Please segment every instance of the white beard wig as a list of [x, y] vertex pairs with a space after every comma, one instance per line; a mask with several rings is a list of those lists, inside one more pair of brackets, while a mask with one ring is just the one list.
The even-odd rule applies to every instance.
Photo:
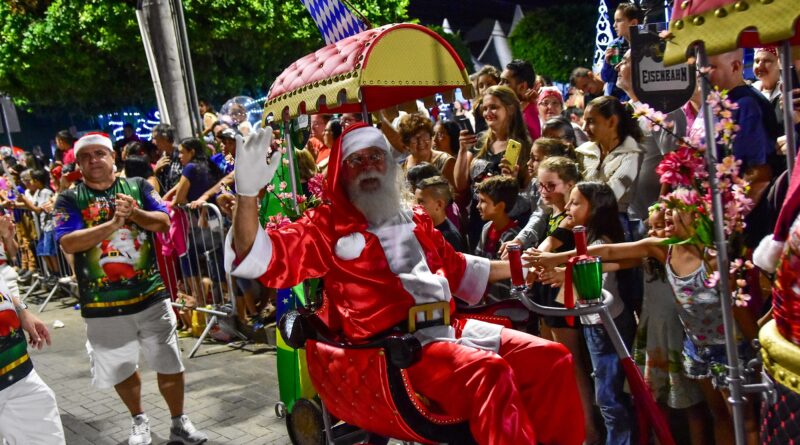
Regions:
[[[399, 167], [388, 157], [385, 174], [374, 171], [366, 172], [361, 174], [347, 184], [347, 193], [352, 203], [364, 216], [370, 225], [378, 226], [388, 221], [400, 212], [410, 207], [402, 195], [402, 178]], [[379, 179], [379, 187], [374, 190], [362, 190], [358, 185], [365, 179]]]

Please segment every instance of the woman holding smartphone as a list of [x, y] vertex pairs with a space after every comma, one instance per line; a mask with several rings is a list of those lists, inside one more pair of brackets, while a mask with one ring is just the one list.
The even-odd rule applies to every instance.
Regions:
[[[500, 162], [503, 158], [510, 139], [520, 142], [520, 151], [515, 164], [518, 168], [517, 176], [519, 185], [524, 186], [528, 181], [526, 165], [530, 151], [531, 141], [522, 117], [520, 103], [514, 91], [504, 86], [494, 86], [487, 89], [482, 98], [482, 115], [487, 124], [487, 130], [477, 135], [466, 130], [462, 130], [459, 138], [460, 148], [456, 160], [454, 171], [454, 181], [456, 192], [463, 194], [468, 190], [473, 190], [475, 185], [487, 177], [501, 174]], [[469, 207], [469, 221], [467, 231], [468, 242], [473, 249], [477, 244], [483, 224], [478, 214], [476, 205], [477, 200], [474, 192]]]

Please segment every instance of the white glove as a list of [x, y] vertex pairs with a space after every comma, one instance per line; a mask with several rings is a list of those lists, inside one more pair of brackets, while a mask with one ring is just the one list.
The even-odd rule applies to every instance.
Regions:
[[237, 194], [244, 196], [257, 196], [264, 187], [271, 182], [276, 171], [281, 162], [281, 150], [274, 150], [267, 163], [267, 155], [270, 150], [273, 138], [271, 129], [258, 128], [250, 134], [246, 140], [240, 135], [236, 135], [236, 147], [234, 175]]

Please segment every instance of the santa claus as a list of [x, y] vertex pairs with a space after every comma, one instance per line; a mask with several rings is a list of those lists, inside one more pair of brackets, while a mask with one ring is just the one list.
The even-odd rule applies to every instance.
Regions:
[[102, 241], [99, 245], [101, 252], [99, 264], [110, 282], [116, 282], [124, 279], [129, 280], [136, 276], [136, 272], [134, 266], [139, 259], [139, 250], [141, 246], [141, 240], [134, 236], [131, 230], [126, 227], [122, 227], [113, 233], [111, 237]]
[[226, 268], [238, 277], [258, 279], [269, 288], [287, 288], [311, 277], [324, 277], [326, 302], [322, 315], [332, 329], [352, 341], [366, 340], [390, 329], [408, 329], [410, 308], [429, 303], [444, 303], [431, 315], [416, 313], [414, 334], [424, 345], [420, 359], [407, 370], [413, 389], [440, 406], [449, 415], [468, 419], [473, 435], [480, 444], [580, 444], [584, 439], [583, 421], [570, 353], [561, 345], [496, 325], [473, 320], [453, 326], [445, 324], [445, 312], [455, 310], [453, 296], [473, 304], [481, 300], [488, 282], [509, 277], [509, 264], [458, 253], [443, 238], [423, 209], [410, 209], [402, 203], [400, 174], [392, 152], [380, 131], [363, 123], [348, 127], [331, 152], [328, 175], [328, 195], [332, 202], [307, 212], [300, 220], [279, 229], [265, 232], [258, 224], [257, 195], [271, 180], [281, 158], [277, 149], [265, 163], [272, 138], [270, 131], [256, 131], [246, 142], [238, 138], [236, 171], [237, 207], [232, 230], [226, 241]]

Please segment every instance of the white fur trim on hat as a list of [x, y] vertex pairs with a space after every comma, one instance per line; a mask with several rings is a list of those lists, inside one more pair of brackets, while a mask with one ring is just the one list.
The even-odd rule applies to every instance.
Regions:
[[363, 127], [347, 133], [342, 141], [342, 146], [341, 161], [345, 160], [350, 155], [360, 150], [372, 147], [378, 148], [389, 154], [390, 150], [389, 146], [381, 131], [373, 127]]
[[785, 243], [784, 242], [775, 240], [772, 234], [770, 234], [763, 238], [753, 253], [753, 263], [761, 269], [769, 273], [773, 273], [776, 271], [780, 257], [783, 252]]
[[104, 147], [113, 152], [113, 146], [111, 140], [107, 136], [100, 134], [95, 133], [91, 133], [81, 137], [74, 145], [74, 155], [77, 157], [79, 153], [82, 148], [90, 146], [97, 145]]

